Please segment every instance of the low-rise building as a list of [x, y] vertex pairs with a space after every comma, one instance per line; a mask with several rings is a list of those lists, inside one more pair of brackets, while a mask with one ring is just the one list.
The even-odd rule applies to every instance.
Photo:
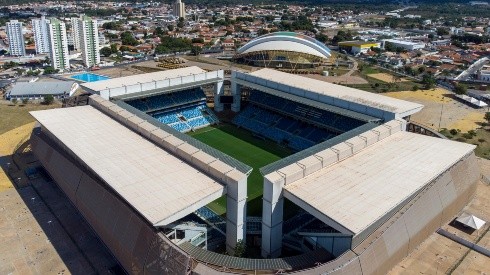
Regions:
[[55, 98], [61, 99], [68, 96], [73, 94], [79, 87], [77, 83], [73, 81], [50, 81], [48, 82], [18, 82], [14, 84], [12, 88], [6, 95], [6, 100], [18, 99], [41, 100], [47, 95], [51, 95]]
[[381, 44], [379, 42], [351, 41], [347, 41], [345, 42], [340, 42], [339, 44], [339, 48], [340, 50], [344, 50], [353, 54], [367, 53], [371, 48], [379, 48]]
[[400, 40], [392, 39], [386, 39], [381, 42], [381, 47], [385, 49], [387, 44], [391, 44], [397, 48], [402, 48], [409, 51], [425, 48], [426, 44], [421, 42], [416, 42]]

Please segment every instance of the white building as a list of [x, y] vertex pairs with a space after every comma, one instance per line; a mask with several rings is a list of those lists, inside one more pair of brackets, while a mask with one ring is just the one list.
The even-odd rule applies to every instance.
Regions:
[[406, 41], [402, 40], [391, 39], [387, 39], [382, 41], [381, 47], [384, 49], [387, 43], [391, 44], [397, 48], [402, 48], [406, 50], [411, 51], [425, 48], [426, 44], [425, 43], [417, 42]]
[[100, 63], [99, 42], [99, 36], [97, 24], [97, 20], [85, 16], [78, 19], [80, 45], [81, 47], [83, 61], [85, 66], [89, 67], [97, 65]]
[[42, 16], [41, 19], [34, 19], [32, 20], [32, 24], [34, 36], [35, 43], [36, 53], [39, 54], [49, 53], [49, 45], [48, 26], [49, 20], [46, 20], [44, 16]]
[[100, 47], [106, 44], [107, 42], [104, 35], [100, 33], [99, 34], [99, 47]]
[[490, 66], [485, 66], [480, 70], [479, 70], [477, 74], [478, 76], [478, 80], [488, 82], [490, 82]]
[[81, 50], [81, 45], [79, 29], [80, 29], [79, 23], [79, 19], [81, 18], [74, 17], [72, 18], [70, 18], [71, 24], [72, 36], [74, 49], [77, 50]]
[[176, 1], [173, 6], [173, 14], [175, 17], [182, 18], [180, 17], [185, 18], [185, 4], [180, 0], [176, 0]]
[[68, 43], [67, 40], [66, 28], [66, 24], [54, 18], [52, 18], [48, 24], [48, 28], [50, 51], [50, 56], [52, 67], [56, 69], [62, 70], [70, 68], [69, 61]]
[[24, 56], [25, 54], [25, 41], [23, 35], [23, 25], [22, 23], [17, 21], [18, 20], [12, 20], [9, 22], [7, 22], [6, 27], [7, 36], [9, 41], [9, 46], [10, 54], [14, 56]]

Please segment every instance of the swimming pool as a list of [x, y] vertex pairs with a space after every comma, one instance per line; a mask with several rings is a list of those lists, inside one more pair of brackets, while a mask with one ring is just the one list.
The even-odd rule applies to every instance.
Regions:
[[111, 79], [108, 77], [96, 74], [90, 73], [84, 73], [80, 74], [71, 76], [71, 78], [86, 82], [92, 82], [104, 80]]

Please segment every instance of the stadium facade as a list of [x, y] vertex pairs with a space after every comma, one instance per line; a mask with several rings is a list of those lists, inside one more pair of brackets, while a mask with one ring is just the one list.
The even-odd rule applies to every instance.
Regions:
[[[251, 167], [183, 133], [219, 122], [212, 110], [207, 108], [201, 85], [213, 85], [216, 102], [215, 110], [222, 110], [223, 71], [208, 72], [192, 67], [181, 69], [83, 84], [92, 94], [86, 106], [31, 112], [39, 124], [31, 135], [32, 149], [44, 168], [79, 211], [126, 271], [131, 274], [201, 274], [294, 272], [301, 274], [384, 274], [404, 258], [440, 226], [454, 218], [471, 199], [480, 176], [472, 145], [406, 132], [407, 120], [424, 106], [417, 104], [268, 69], [247, 73], [233, 72], [231, 77], [232, 111], [237, 113], [232, 124], [293, 149], [296, 153], [259, 169], [263, 176], [263, 199], [262, 218], [246, 217], [247, 182]], [[212, 252], [215, 240], [223, 239], [230, 254], [239, 241], [251, 234], [260, 235], [262, 259], [239, 258]], [[226, 217], [215, 215], [205, 205], [226, 194]], [[286, 221], [283, 215], [285, 198], [303, 210]], [[285, 248], [295, 247], [302, 252], [292, 256], [280, 258]]]
[[320, 42], [315, 39], [308, 36], [292, 32], [275, 32], [258, 37], [249, 42], [239, 49], [234, 57], [235, 62], [248, 64], [253, 66], [273, 68], [296, 69], [312, 68], [320, 66], [331, 56], [330, 49]]

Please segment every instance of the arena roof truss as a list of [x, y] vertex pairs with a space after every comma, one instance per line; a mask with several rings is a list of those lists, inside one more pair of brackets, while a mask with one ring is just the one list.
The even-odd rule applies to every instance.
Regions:
[[310, 37], [300, 34], [292, 32], [276, 32], [261, 36], [252, 40], [242, 47], [237, 50], [237, 53], [241, 55], [259, 51], [268, 51], [279, 50], [303, 53], [313, 55], [322, 58], [329, 58], [331, 54], [330, 49], [320, 42]]
[[[259, 62], [263, 63], [263, 67], [278, 67], [273, 64], [277, 62], [282, 62], [286, 63], [291, 64], [290, 69], [297, 69], [301, 64], [312, 65], [319, 65], [323, 63], [326, 59], [310, 53], [300, 53], [295, 51], [289, 50], [260, 50], [241, 54], [237, 54], [232, 58], [236, 60], [243, 59], [247, 63], [254, 63]], [[270, 58], [279, 54], [283, 54], [286, 58], [285, 60], [281, 60]]]
[[380, 122], [382, 119], [378, 118], [353, 111], [344, 109], [339, 107], [306, 98], [287, 93], [271, 88], [239, 79], [235, 79], [235, 82], [244, 86], [264, 92], [268, 94], [286, 99], [292, 101], [310, 106], [319, 109], [338, 114], [348, 117], [367, 122]]
[[319, 80], [307, 78], [302, 76], [286, 73], [271, 69], [265, 68], [251, 73], [232, 72], [233, 81], [240, 81], [243, 85], [248, 86], [255, 84], [277, 90], [284, 93], [293, 94], [305, 98], [339, 107], [345, 109], [384, 119], [387, 121], [396, 118], [403, 118], [419, 111], [423, 108], [423, 105], [367, 92], [344, 86], [334, 84]]
[[111, 97], [111, 99], [116, 100], [129, 100], [159, 95], [162, 94], [174, 93], [175, 92], [205, 85], [213, 84], [219, 81], [223, 81], [223, 78], [219, 77], [215, 77], [203, 80], [190, 83], [184, 83], [177, 85], [169, 86], [164, 88], [160, 88], [148, 90], [142, 92], [138, 92], [134, 93]]
[[195, 66], [166, 71], [122, 77], [99, 81], [81, 84], [82, 87], [93, 94], [97, 94], [107, 100], [112, 98], [117, 99], [126, 99], [165, 93], [197, 86], [210, 84], [222, 81], [224, 80], [224, 71], [222, 70], [207, 72]]

